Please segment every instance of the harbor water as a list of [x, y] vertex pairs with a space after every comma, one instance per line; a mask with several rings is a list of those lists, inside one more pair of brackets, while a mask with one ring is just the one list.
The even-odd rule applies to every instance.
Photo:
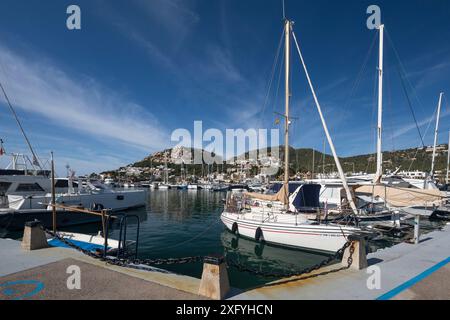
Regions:
[[[223, 209], [223, 200], [227, 195], [222, 192], [212, 192], [205, 190], [150, 190], [147, 195], [147, 207], [127, 212], [128, 215], [137, 215], [140, 220], [139, 258], [145, 259], [166, 258], [176, 258], [192, 256], [202, 256], [214, 254], [227, 255], [249, 267], [277, 273], [289, 272], [312, 266], [327, 258], [327, 255], [263, 244], [239, 237], [226, 230], [220, 219], [220, 215]], [[241, 272], [234, 268], [229, 268], [230, 286], [241, 289], [247, 289], [259, 286], [278, 279], [274, 278], [268, 278]], [[164, 265], [160, 267], [179, 274], [200, 278], [202, 271], [202, 263], [191, 263], [182, 265]], [[63, 230], [83, 233], [96, 234], [102, 226], [95, 224], [76, 226]], [[370, 243], [370, 250], [375, 250], [382, 247], [391, 245], [400, 240], [388, 239], [383, 239], [379, 241]], [[134, 240], [136, 235], [137, 225], [130, 220], [127, 233], [127, 239]], [[110, 238], [119, 239], [118, 225], [112, 224]], [[21, 233], [4, 233], [3, 237], [21, 238]], [[422, 228], [433, 229], [440, 226], [428, 223]]]

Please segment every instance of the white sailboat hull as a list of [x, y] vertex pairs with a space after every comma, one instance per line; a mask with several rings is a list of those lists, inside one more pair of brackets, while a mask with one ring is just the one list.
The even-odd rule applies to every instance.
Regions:
[[233, 224], [237, 224], [237, 231], [240, 235], [248, 238], [255, 239], [258, 227], [262, 232], [262, 239], [267, 242], [279, 245], [324, 252], [336, 252], [344, 246], [347, 241], [346, 237], [360, 230], [355, 228], [333, 225], [324, 225], [302, 224], [274, 222], [267, 221], [263, 222], [248, 216], [252, 214], [239, 214], [223, 212], [220, 218], [229, 231], [233, 231]]

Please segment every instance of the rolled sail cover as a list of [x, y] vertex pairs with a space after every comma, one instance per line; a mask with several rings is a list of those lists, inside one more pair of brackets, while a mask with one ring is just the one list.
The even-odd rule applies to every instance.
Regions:
[[438, 190], [427, 190], [408, 188], [403, 188], [391, 187], [383, 185], [366, 185], [356, 188], [356, 192], [359, 193], [371, 195], [384, 199], [386, 203], [394, 207], [414, 207], [418, 206], [423, 207], [441, 206], [443, 200], [446, 196], [444, 193]]

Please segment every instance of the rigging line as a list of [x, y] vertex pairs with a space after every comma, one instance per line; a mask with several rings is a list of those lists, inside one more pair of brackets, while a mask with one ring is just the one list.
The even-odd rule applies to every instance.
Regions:
[[[281, 84], [281, 79], [283, 68], [280, 67], [280, 68], [278, 76], [277, 87], [276, 92], [273, 103], [272, 107], [272, 111], [278, 110], [277, 109], [278, 99], [280, 86]], [[282, 56], [283, 56], [281, 60], [281, 65], [283, 65], [285, 61], [284, 53]]]
[[394, 124], [392, 120], [393, 111], [392, 108], [392, 97], [391, 84], [391, 80], [389, 72], [386, 72], [385, 75], [386, 78], [387, 96], [388, 97], [386, 105], [386, 109], [389, 121], [388, 126], [387, 125], [388, 130], [387, 130], [390, 136], [392, 145], [392, 151], [395, 151], [395, 146], [394, 139], [395, 141], [394, 134]]
[[[433, 114], [428, 123], [428, 125], [425, 131], [424, 136], [426, 136], [429, 130], [437, 112], [437, 106]], [[415, 161], [419, 151], [420, 151], [420, 147], [419, 145], [414, 156], [411, 163], [408, 171], [410, 171], [412, 166]]]
[[408, 105], [414, 120], [422, 145], [422, 147], [425, 147], [425, 145], [422, 134], [421, 133], [415, 113], [413, 109], [412, 103], [407, 90], [403, 77], [402, 73], [399, 67], [397, 65], [397, 69], [399, 73], [403, 90], [408, 102]]
[[[397, 49], [396, 48], [387, 28], [385, 26], [385, 32], [388, 40], [399, 63], [399, 64], [405, 75], [407, 75], [406, 69], [403, 64], [400, 58], [400, 56]], [[411, 83], [407, 77], [405, 77], [406, 81], [409, 85], [412, 90], [413, 93], [416, 100], [417, 100], [418, 104], [421, 109], [422, 112], [424, 112], [424, 108], [422, 103], [420, 100], [414, 87]]]
[[262, 122], [262, 119], [269, 101], [270, 95], [271, 90], [275, 74], [276, 68], [278, 64], [280, 51], [281, 51], [281, 47], [283, 40], [283, 35], [284, 29], [281, 35], [278, 47], [276, 53], [273, 65], [272, 67], [271, 76], [268, 87], [262, 112], [260, 116], [260, 122]]
[[377, 33], [375, 33], [371, 44], [364, 60], [363, 59], [363, 64], [359, 72], [358, 73], [356, 78], [349, 95], [348, 95], [346, 103], [344, 105], [344, 110], [347, 110], [351, 103], [351, 100], [355, 94], [357, 89], [358, 89], [362, 79], [363, 75], [364, 74], [368, 64], [370, 56], [371, 53], [375, 44], [377, 37]]
[[1, 81], [0, 82], [0, 87], [3, 93], [5, 99], [17, 123], [22, 133], [31, 152], [33, 156], [33, 163], [35, 159], [36, 161], [36, 165], [40, 168], [42, 167], [41, 166], [37, 157], [26, 134], [18, 117], [13, 107], [7, 94]]
[[352, 197], [351, 196], [349, 188], [344, 174], [341, 166], [333, 143], [327, 127], [326, 122], [324, 118], [323, 113], [314, 88], [307, 68], [295, 34], [293, 30], [291, 31], [296, 48], [308, 83], [316, 105], [323, 127], [329, 143], [329, 145], [336, 163], [337, 170], [342, 180], [343, 185], [346, 192], [349, 203], [351, 208], [356, 215], [357, 209]]

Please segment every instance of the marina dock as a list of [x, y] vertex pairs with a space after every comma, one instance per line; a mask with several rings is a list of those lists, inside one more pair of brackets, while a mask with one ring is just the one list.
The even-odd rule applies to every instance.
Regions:
[[[418, 245], [403, 243], [378, 251], [367, 256], [369, 268], [357, 271], [350, 269], [302, 280], [294, 278], [276, 282], [268, 286], [243, 293], [232, 298], [235, 299], [264, 299], [343, 300], [383, 300], [400, 299], [435, 300], [450, 299], [450, 226], [448, 225], [441, 231], [435, 231], [424, 236]], [[367, 284], [369, 279], [374, 273], [374, 266], [378, 267], [380, 283], [379, 289], [375, 288], [369, 289]], [[318, 274], [333, 270], [337, 266], [329, 266], [312, 273]]]
[[[0, 238], [0, 253], [3, 258], [0, 264], [0, 299], [146, 299], [178, 299], [189, 300], [206, 299], [197, 294], [200, 284], [200, 279], [170, 273], [138, 270], [109, 265], [72, 249], [62, 248], [49, 248], [32, 251], [23, 250], [19, 241]], [[426, 299], [435, 300], [450, 299], [450, 246], [450, 224], [441, 230], [425, 234], [418, 245], [403, 243], [367, 255], [369, 268], [362, 270], [349, 269], [328, 273], [340, 265], [331, 265], [298, 278], [285, 279], [271, 283], [263, 287], [244, 292], [234, 289], [229, 292], [228, 299], [232, 300], [301, 299], [327, 300], [332, 299], [359, 300]], [[67, 280], [71, 274], [67, 272], [69, 265], [80, 267], [81, 279], [81, 289], [68, 290]], [[370, 280], [379, 271], [379, 286]], [[373, 285], [369, 290], [368, 281]]]
[[[204, 299], [197, 295], [200, 280], [190, 277], [166, 273], [152, 272], [124, 268], [108, 265], [72, 249], [54, 247], [32, 251], [23, 250], [19, 241], [4, 239], [0, 239], [2, 261], [0, 263], [0, 300], [7, 299], [84, 300], [125, 300], [180, 299], [185, 300]], [[68, 266], [76, 266], [80, 268], [81, 282], [81, 289], [68, 290], [67, 285], [67, 279], [71, 276], [67, 272]]]

